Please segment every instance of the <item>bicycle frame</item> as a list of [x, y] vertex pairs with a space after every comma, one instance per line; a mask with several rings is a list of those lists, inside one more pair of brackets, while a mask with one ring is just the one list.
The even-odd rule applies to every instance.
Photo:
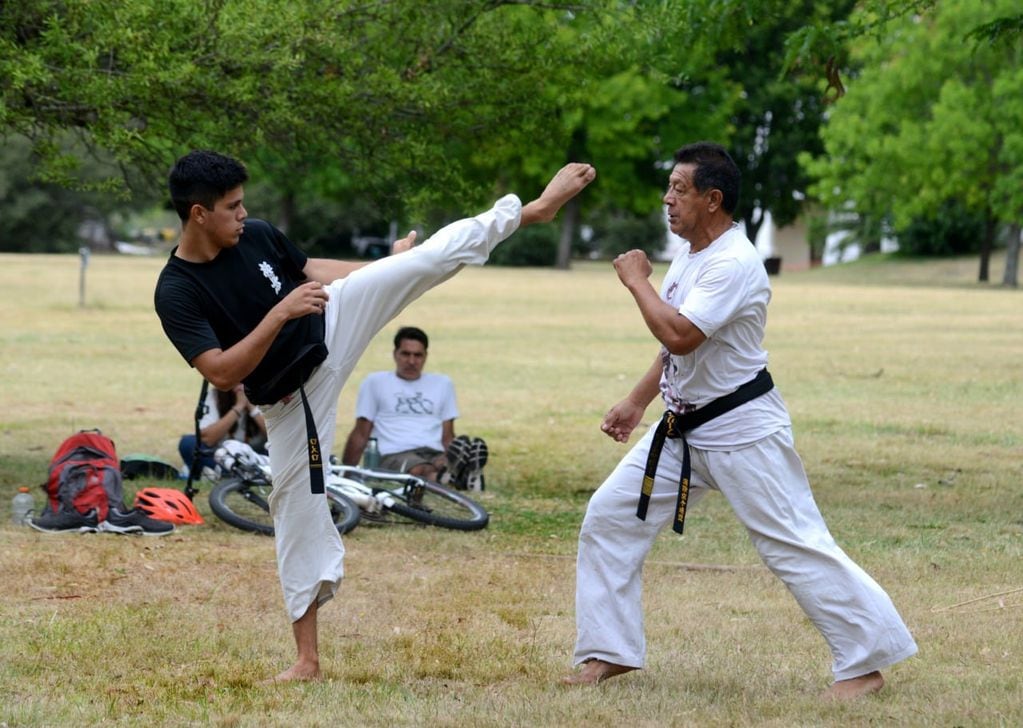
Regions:
[[[366, 485], [364, 481], [373, 479], [400, 484], [404, 495], [422, 489], [424, 481], [416, 475], [374, 470], [355, 465], [346, 465], [330, 461], [324, 485], [328, 490], [346, 496], [363, 510], [371, 514], [378, 514], [394, 505], [393, 490], [374, 488]], [[268, 456], [258, 454], [246, 446], [236, 447], [218, 450], [215, 457], [224, 469], [230, 472], [236, 472], [244, 478], [252, 480], [261, 479], [270, 484], [272, 480]]]
[[376, 478], [393, 483], [400, 483], [403, 491], [422, 489], [423, 480], [415, 475], [385, 471], [378, 471], [357, 466], [336, 464], [331, 463], [325, 485], [328, 489], [346, 496], [366, 512], [377, 514], [394, 505], [395, 500], [391, 491], [384, 489], [375, 489], [365, 484], [364, 480]]
[[[340, 464], [332, 457], [326, 468], [325, 487], [328, 499], [333, 502], [332, 515], [343, 516], [345, 505], [373, 523], [411, 523], [468, 531], [485, 528], [489, 521], [489, 515], [484, 507], [466, 495], [412, 474]], [[272, 485], [269, 457], [255, 453], [247, 444], [230, 441], [217, 450], [214, 456], [223, 473], [222, 481], [211, 490], [211, 505], [222, 519], [244, 530], [267, 532], [265, 517], [251, 518], [232, 509], [229, 499], [243, 499], [258, 507], [262, 514], [269, 512], [266, 496]]]

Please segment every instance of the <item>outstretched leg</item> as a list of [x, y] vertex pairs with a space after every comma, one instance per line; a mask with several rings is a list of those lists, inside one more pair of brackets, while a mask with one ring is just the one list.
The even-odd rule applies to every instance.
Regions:
[[745, 448], [729, 452], [693, 449], [693, 473], [710, 473], [746, 529], [764, 564], [782, 581], [827, 642], [833, 657], [834, 686], [831, 692], [836, 697], [855, 697], [879, 690], [885, 684], [879, 671], [916, 653], [917, 646], [887, 593], [836, 544], [814, 500], [802, 464], [793, 448], [791, 433], [787, 428]]
[[556, 173], [539, 197], [523, 207], [520, 226], [544, 222], [550, 222], [564, 205], [596, 178], [596, 171], [591, 165], [583, 163], [570, 163]]

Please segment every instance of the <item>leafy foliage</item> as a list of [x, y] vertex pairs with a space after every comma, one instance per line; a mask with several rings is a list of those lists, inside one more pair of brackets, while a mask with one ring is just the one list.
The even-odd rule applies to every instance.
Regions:
[[1013, 6], [1009, 1], [958, 0], [937, 6], [933, 13], [895, 23], [880, 43], [862, 43], [856, 57], [864, 69], [837, 103], [823, 135], [825, 154], [802, 160], [818, 180], [812, 191], [826, 204], [837, 208], [852, 200], [859, 214], [892, 217], [896, 230], [903, 230], [914, 221], [935, 217], [950, 198], [960, 201], [966, 211], [986, 219], [980, 280], [987, 280], [987, 261], [997, 224], [1018, 221], [1023, 214], [1023, 73], [1019, 70], [1020, 48], [1001, 45], [976, 47], [964, 42], [964, 32]]
[[664, 249], [666, 240], [666, 229], [662, 210], [658, 208], [653, 212], [644, 216], [627, 214], [616, 212], [600, 220], [597, 234], [593, 242], [595, 252], [606, 258], [611, 258], [632, 249], [642, 250], [651, 256]]
[[[124, 201], [119, 197], [103, 190], [102, 180], [115, 169], [108, 159], [89, 154], [76, 140], [65, 135], [59, 142], [62, 152], [80, 157], [79, 172], [81, 184], [72, 187], [38, 179], [38, 159], [28, 138], [15, 134], [7, 137], [0, 149], [0, 252], [75, 252], [81, 244], [77, 232], [79, 226], [85, 219], [105, 227], [108, 218], [123, 207]], [[138, 204], [150, 203], [151, 197], [137, 195]], [[133, 170], [124, 167], [125, 179], [134, 179]]]
[[495, 249], [490, 259], [491, 264], [502, 266], [530, 267], [548, 267], [553, 265], [556, 259], [558, 242], [558, 229], [552, 224], [542, 224], [526, 228]]
[[785, 47], [779, 40], [806, 26], [845, 18], [854, 4], [849, 0], [822, 3], [817, 0], [802, 0], [788, 3], [764, 3], [755, 19], [737, 35], [734, 43], [724, 45], [717, 57], [720, 65], [728, 70], [729, 81], [742, 89], [729, 120], [733, 131], [729, 146], [743, 174], [743, 185], [736, 217], [745, 220], [750, 239], [755, 239], [765, 211], [769, 211], [777, 226], [791, 225], [802, 211], [810, 178], [797, 161], [800, 152], [820, 153], [822, 149], [818, 131], [823, 122], [827, 101], [824, 85], [824, 63], [807, 61], [799, 68], [785, 72], [787, 60]]
[[153, 170], [158, 181], [173, 157], [187, 147], [213, 146], [246, 158], [273, 148], [265, 167], [296, 178], [328, 161], [364, 185], [386, 190], [398, 180], [414, 181], [429, 168], [434, 191], [458, 176], [459, 160], [442, 159], [445, 140], [486, 137], [514, 118], [520, 128], [542, 135], [536, 92], [550, 67], [564, 60], [565, 47], [547, 42], [570, 16], [541, 4], [467, 0], [443, 3], [349, 1], [329, 4], [311, 0], [282, 4], [268, 0], [144, 0], [128, 4], [113, 0], [34, 1], [4, 6], [0, 39], [0, 125], [31, 137], [43, 159], [46, 179], [65, 183], [76, 179], [77, 159], [58, 150], [53, 140], [66, 129], [79, 129], [88, 143], [110, 151], [118, 161], [138, 163]]
[[899, 255], [932, 255], [936, 256], [959, 255], [978, 252], [985, 234], [983, 217], [966, 211], [961, 203], [955, 200], [945, 201], [935, 215], [914, 220], [902, 230], [899, 236]]

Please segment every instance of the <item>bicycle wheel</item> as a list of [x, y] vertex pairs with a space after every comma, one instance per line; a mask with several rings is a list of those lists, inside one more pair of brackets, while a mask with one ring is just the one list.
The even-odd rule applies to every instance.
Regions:
[[[211, 508], [217, 516], [230, 525], [243, 530], [272, 536], [274, 532], [272, 517], [270, 516], [268, 499], [272, 486], [265, 482], [249, 481], [238, 478], [228, 478], [217, 483], [210, 492], [209, 501]], [[340, 534], [349, 533], [360, 521], [360, 510], [350, 499], [340, 493], [328, 493], [327, 497], [334, 523]]]
[[419, 479], [393, 479], [367, 477], [364, 483], [376, 493], [385, 491], [392, 496], [393, 502], [384, 505], [383, 513], [372, 515], [364, 512], [361, 517], [368, 522], [373, 521], [391, 523], [406, 521], [456, 530], [473, 531], [485, 528], [489, 521], [489, 514], [481, 505], [462, 493], [452, 490], [433, 482]]

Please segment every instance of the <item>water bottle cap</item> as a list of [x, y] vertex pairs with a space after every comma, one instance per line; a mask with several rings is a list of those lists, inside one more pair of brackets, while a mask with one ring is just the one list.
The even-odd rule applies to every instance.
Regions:
[[18, 490], [23, 493], [28, 493], [30, 489], [26, 486], [20, 486]]

